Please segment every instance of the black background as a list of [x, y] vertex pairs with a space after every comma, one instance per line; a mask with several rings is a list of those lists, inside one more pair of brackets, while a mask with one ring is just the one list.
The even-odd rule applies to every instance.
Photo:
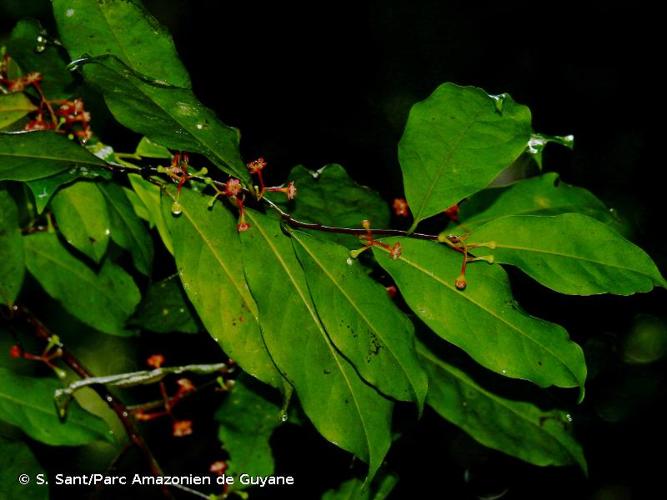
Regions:
[[[332, 161], [343, 164], [354, 178], [380, 191], [388, 200], [401, 194], [401, 180], [395, 149], [411, 104], [425, 97], [443, 81], [480, 86], [492, 94], [506, 92], [532, 109], [535, 130], [551, 134], [575, 134], [575, 152], [549, 146], [545, 159], [546, 169], [560, 172], [564, 181], [587, 187], [619, 212], [633, 227], [633, 239], [652, 255], [664, 273], [667, 268], [662, 147], [665, 106], [661, 15], [638, 1], [615, 6], [603, 1], [527, 4], [391, 0], [345, 3], [233, 2], [195, 0], [149, 0], [146, 6], [173, 33], [179, 52], [191, 74], [196, 94], [228, 124], [241, 128], [243, 153], [247, 160], [262, 155], [270, 162], [270, 179], [281, 183], [292, 166], [300, 163], [314, 169]], [[654, 498], [663, 486], [665, 362], [640, 367], [624, 365], [618, 352], [638, 313], [665, 318], [666, 291], [628, 298], [605, 297], [583, 298], [560, 297], [534, 286], [528, 279], [513, 276], [517, 298], [532, 313], [562, 323], [585, 349], [593, 371], [585, 402], [574, 410], [575, 430], [585, 447], [591, 474], [587, 480], [575, 469], [538, 469], [484, 450], [428, 411], [421, 426], [410, 432], [388, 459], [402, 479], [393, 498], [483, 498], [484, 494], [507, 491], [505, 498], [580, 498], [601, 499]], [[323, 455], [317, 437], [284, 432], [275, 438], [280, 470], [294, 468], [310, 476], [300, 494], [312, 499], [335, 478], [346, 474], [346, 459], [329, 448]], [[2, 33], [11, 27], [17, 15], [31, 9], [41, 16], [44, 2], [0, 1], [7, 11], [0, 19]], [[131, 142], [135, 138], [119, 133], [107, 142]]]

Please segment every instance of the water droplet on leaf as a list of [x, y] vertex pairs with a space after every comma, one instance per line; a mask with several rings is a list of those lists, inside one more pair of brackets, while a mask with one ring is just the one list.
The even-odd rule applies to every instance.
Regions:
[[176, 201], [172, 203], [171, 210], [172, 215], [177, 216], [181, 215], [182, 213], [182, 205], [178, 202]]

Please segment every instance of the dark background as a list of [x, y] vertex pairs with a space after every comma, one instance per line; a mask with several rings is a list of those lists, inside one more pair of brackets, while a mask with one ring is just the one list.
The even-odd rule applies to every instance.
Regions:
[[[664, 80], [657, 70], [663, 63], [658, 9], [634, 1], [618, 7], [601, 2], [482, 5], [478, 2], [397, 0], [299, 4], [193, 0], [146, 0], [151, 12], [171, 30], [200, 99], [242, 132], [242, 149], [247, 160], [262, 155], [269, 161], [271, 179], [281, 183], [292, 166], [300, 163], [314, 169], [330, 162], [342, 163], [354, 178], [380, 191], [388, 200], [401, 194], [401, 181], [395, 148], [411, 104], [428, 96], [443, 81], [480, 86], [492, 94], [506, 92], [532, 109], [534, 129], [548, 134], [575, 134], [575, 152], [549, 146], [545, 158], [546, 169], [560, 172], [564, 181], [586, 187], [620, 212], [634, 238], [656, 261], [665, 274], [667, 267], [661, 125], [665, 110]], [[608, 297], [579, 298], [561, 297], [539, 288], [520, 276], [513, 276], [516, 295], [529, 312], [563, 324], [585, 348], [591, 370], [586, 401], [573, 411], [575, 431], [584, 444], [591, 471], [588, 480], [576, 469], [535, 468], [481, 448], [428, 411], [421, 425], [409, 433], [388, 459], [402, 479], [393, 498], [487, 498], [507, 490], [504, 498], [572, 498], [605, 499], [654, 498], [663, 487], [665, 427], [665, 361], [634, 365], [623, 361], [624, 345], [646, 319], [664, 327], [666, 291], [628, 298]], [[346, 462], [336, 451], [322, 451], [318, 438], [285, 432], [276, 437], [280, 470], [311, 474], [302, 496], [312, 499], [335, 478], [346, 474]], [[0, 32], [6, 32], [21, 15], [32, 12], [48, 24], [48, 2], [0, 0]], [[134, 137], [116, 133], [107, 143], [132, 142]]]

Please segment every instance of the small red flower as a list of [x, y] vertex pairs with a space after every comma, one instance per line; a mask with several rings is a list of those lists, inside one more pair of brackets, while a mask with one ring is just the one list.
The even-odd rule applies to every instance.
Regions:
[[212, 463], [209, 469], [210, 472], [215, 474], [222, 475], [225, 473], [228, 468], [228, 466], [226, 462], [222, 461], [217, 461], [213, 463]]
[[177, 392], [177, 396], [181, 396], [188, 393], [192, 392], [196, 390], [196, 388], [192, 382], [192, 381], [186, 378], [177, 379], [177, 383], [179, 387]]
[[241, 184], [239, 179], [234, 178], [230, 178], [224, 185], [224, 189], [222, 194], [229, 197], [237, 196], [241, 192], [243, 188]]
[[292, 181], [290, 181], [287, 186], [277, 187], [268, 187], [264, 190], [271, 192], [281, 192], [286, 195], [288, 200], [291, 200], [295, 198], [297, 194], [297, 189], [295, 183]]
[[165, 361], [165, 357], [161, 354], [152, 354], [146, 361], [147, 365], [154, 368], [159, 368], [163, 365]]
[[397, 293], [397, 289], [395, 285], [389, 285], [391, 286], [386, 286], [385, 288], [389, 297], [392, 299], [396, 297]]
[[172, 429], [172, 433], [174, 437], [184, 437], [192, 434], [192, 420], [181, 420], [179, 421], [174, 421]]
[[267, 166], [267, 163], [263, 157], [261, 157], [256, 160], [247, 163], [247, 167], [250, 173], [255, 174], [259, 173], [262, 170]]
[[10, 348], [9, 353], [10, 357], [15, 358], [19, 358], [23, 357], [23, 351], [19, 345], [14, 345]]
[[393, 209], [395, 215], [399, 217], [409, 217], [409, 209], [407, 201], [403, 198], [395, 198], [392, 205]]
[[451, 220], [455, 222], [459, 222], [458, 212], [459, 214], [459, 206], [457, 205], [453, 205], [444, 211], [444, 214]]
[[399, 242], [396, 242], [390, 249], [390, 257], [394, 260], [398, 259], [401, 256], [402, 250], [401, 246]]

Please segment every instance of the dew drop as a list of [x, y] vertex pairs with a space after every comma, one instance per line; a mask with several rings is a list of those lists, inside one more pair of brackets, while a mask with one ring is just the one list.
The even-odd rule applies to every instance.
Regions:
[[349, 265], [353, 265], [353, 260], [349, 257], [346, 259], [346, 263]]
[[107, 396], [106, 399], [107, 402], [111, 403], [113, 400], [114, 399], [110, 396]]
[[504, 369], [502, 369], [501, 372], [502, 374], [506, 374], [508, 372]]
[[172, 215], [177, 216], [181, 215], [182, 213], [182, 206], [179, 202], [175, 201], [172, 205], [171, 207], [171, 211]]
[[287, 412], [282, 412], [280, 418], [281, 422], [285, 422], [289, 419], [288, 418]]
[[70, 8], [68, 9], [67, 9], [65, 13], [66, 17], [72, 17], [74, 15], [75, 11], [74, 9]]
[[204, 125], [200, 123], [198, 123], [197, 122], [196, 127], [198, 130], [202, 130], [204, 127]]
[[504, 94], [494, 95], [490, 95], [490, 97], [494, 100], [495, 104], [496, 111], [501, 114], [502, 114], [505, 100], [507, 98], [507, 94], [503, 93]]
[[123, 413], [122, 411], [122, 416], [124, 417], [128, 417], [128, 412], [124, 411]]
[[570, 423], [573, 422], [573, 416], [572, 418], [571, 414], [565, 414], [565, 417], [566, 421]]
[[111, 233], [110, 229], [107, 228], [105, 231], [105, 235], [109, 236]]

